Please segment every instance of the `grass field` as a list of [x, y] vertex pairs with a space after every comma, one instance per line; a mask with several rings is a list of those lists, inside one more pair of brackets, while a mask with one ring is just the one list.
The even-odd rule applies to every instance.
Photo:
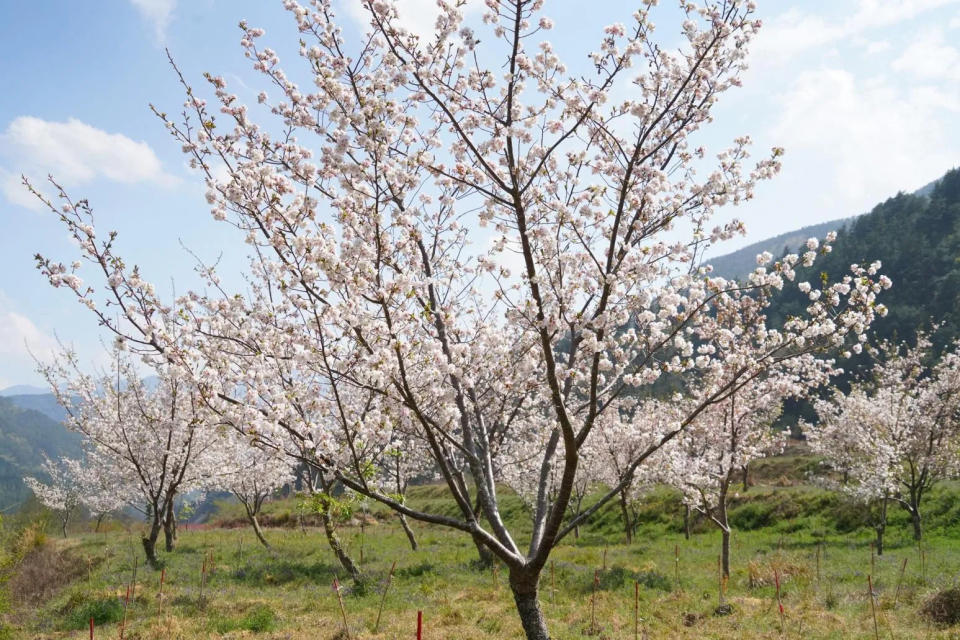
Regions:
[[[680, 532], [678, 509], [671, 494], [659, 490], [644, 500], [636, 542], [624, 546], [615, 508], [604, 512], [581, 535], [558, 548], [541, 585], [541, 602], [555, 639], [634, 638], [634, 591], [639, 594], [639, 637], [656, 638], [895, 638], [959, 638], [960, 630], [934, 626], [919, 611], [935, 592], [954, 585], [960, 570], [960, 529], [955, 487], [939, 488], [928, 508], [929, 534], [923, 544], [925, 571], [905, 518], [895, 513], [888, 534], [886, 554], [871, 561], [872, 530], [858, 525], [857, 514], [837, 496], [805, 486], [778, 487], [761, 484], [739, 498], [733, 512], [732, 574], [725, 593], [732, 613], [716, 616], [719, 586], [717, 567], [719, 533], [700, 522], [689, 542]], [[136, 589], [126, 613], [126, 639], [260, 638], [327, 639], [347, 637], [332, 579], [343, 576], [319, 528], [267, 528], [273, 551], [258, 546], [250, 529], [215, 527], [182, 531], [177, 550], [163, 556], [166, 566], [162, 612], [158, 595], [160, 573], [143, 567], [136, 526], [127, 531], [114, 523], [105, 534], [77, 534], [66, 540], [52, 539], [26, 552], [8, 586], [12, 599], [7, 638], [89, 638], [88, 618], [96, 618], [95, 638], [119, 638], [125, 593], [138, 560]], [[443, 529], [414, 524], [422, 546], [412, 553], [401, 528], [389, 514], [372, 510], [362, 531], [355, 519], [338, 530], [354, 558], [359, 559], [370, 580], [361, 589], [344, 579], [341, 595], [351, 638], [416, 638], [417, 610], [423, 611], [424, 639], [503, 639], [523, 637], [503, 569], [479, 571], [470, 566], [476, 553], [469, 539]], [[419, 487], [413, 493], [414, 502], [437, 509], [449, 508], [437, 487]], [[292, 522], [293, 501], [270, 503], [267, 521]], [[379, 631], [374, 626], [390, 566], [396, 561], [396, 570], [385, 599]], [[224, 504], [218, 516], [222, 525], [238, 518], [236, 507]], [[507, 500], [504, 507], [518, 523], [524, 517], [519, 502]], [[875, 632], [867, 574], [872, 574], [877, 620]], [[782, 629], [773, 571], [781, 577]], [[212, 566], [201, 594], [201, 575], [205, 557]], [[908, 561], [898, 597], [896, 588], [904, 558]]]

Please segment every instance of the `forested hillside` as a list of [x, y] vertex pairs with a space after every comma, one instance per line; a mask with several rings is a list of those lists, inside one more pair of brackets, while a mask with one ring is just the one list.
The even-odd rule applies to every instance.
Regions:
[[30, 493], [23, 483], [23, 477], [37, 473], [45, 452], [50, 457], [68, 456], [77, 458], [80, 454], [80, 439], [78, 435], [70, 432], [59, 422], [39, 411], [18, 406], [13, 398], [0, 398], [0, 510], [6, 511], [14, 508]]

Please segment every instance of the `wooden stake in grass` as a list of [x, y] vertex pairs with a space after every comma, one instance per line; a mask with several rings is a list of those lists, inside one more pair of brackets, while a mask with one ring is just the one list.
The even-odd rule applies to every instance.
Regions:
[[602, 561], [602, 570], [605, 571], [607, 570], [607, 555], [608, 547], [605, 546], [603, 550]]
[[337, 596], [338, 601], [343, 621], [345, 636], [350, 639], [350, 634], [344, 605], [340, 589], [340, 585], [335, 575], [333, 581], [333, 588]]
[[679, 552], [679, 545], [675, 545], [675, 576], [677, 588], [678, 590], [681, 589], [679, 563], [680, 563]]
[[418, 610], [417, 615], [417, 640], [422, 640], [422, 633], [423, 621], [422, 610]]
[[158, 617], [162, 614], [163, 593], [163, 589], [165, 578], [165, 568], [162, 568], [160, 579], [159, 589], [158, 596]]
[[639, 636], [639, 581], [635, 581], [635, 588], [634, 611], [634, 640], [638, 640]]
[[784, 608], [782, 602], [779, 574], [778, 570], [775, 567], [774, 572], [776, 592], [780, 622], [780, 626], [781, 634], [785, 632], [785, 617]]
[[595, 633], [597, 631], [596, 616], [596, 597], [599, 584], [599, 571], [595, 570], [591, 600], [591, 633]]
[[817, 584], [819, 585], [821, 578], [820, 562], [822, 541], [821, 543], [818, 543], [816, 551], [816, 574]]
[[392, 577], [397, 563], [395, 559], [387, 576], [387, 581], [382, 596], [374, 628], [374, 633], [378, 632], [382, 612], [387, 594], [392, 582]]
[[874, 591], [872, 584], [872, 575], [868, 575], [868, 585], [869, 593], [868, 593], [870, 600], [876, 640], [880, 639], [879, 632]]
[[498, 587], [498, 566], [495, 562], [492, 566], [492, 573], [493, 585], [495, 591]]
[[551, 602], [555, 601], [555, 565], [554, 561], [551, 561], [550, 568], [551, 592]]
[[205, 556], [202, 563], [201, 576], [199, 598], [201, 602], [203, 599], [203, 593], [205, 584], [207, 568], [207, 560]]
[[724, 583], [722, 567], [722, 559], [719, 554], [717, 558], [718, 576], [719, 607], [723, 606], [725, 602], [724, 591]]
[[129, 583], [127, 586], [125, 599], [124, 604], [123, 615], [120, 627], [120, 632], [119, 634], [120, 640], [123, 640], [124, 636], [125, 629], [125, 625], [127, 617], [128, 604], [129, 602], [131, 589]]
[[135, 599], [135, 595], [137, 580], [138, 557], [134, 556], [133, 574], [131, 583], [132, 587], [130, 597]]
[[898, 579], [897, 584], [893, 606], [895, 608], [898, 602], [901, 589], [902, 582], [907, 564], [908, 557], [904, 557]]
[[870, 543], [871, 563], [871, 574], [875, 572], [875, 544], [872, 540]]

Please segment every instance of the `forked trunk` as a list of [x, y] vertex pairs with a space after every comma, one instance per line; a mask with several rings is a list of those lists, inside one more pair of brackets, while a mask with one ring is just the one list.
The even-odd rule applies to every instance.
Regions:
[[97, 517], [96, 522], [94, 533], [98, 533], [100, 530], [101, 525], [106, 515], [105, 513], [101, 514]]
[[510, 570], [510, 586], [525, 635], [527, 640], [549, 640], [549, 633], [539, 604], [538, 593], [539, 571], [533, 572], [526, 570]]
[[401, 523], [403, 529], [407, 537], [413, 551], [418, 551], [418, 543], [415, 535], [404, 514], [398, 512], [398, 517]]
[[162, 526], [158, 518], [154, 515], [149, 533], [141, 538], [142, 544], [148, 564], [153, 568], [159, 570], [161, 565], [156, 554], [156, 545]]

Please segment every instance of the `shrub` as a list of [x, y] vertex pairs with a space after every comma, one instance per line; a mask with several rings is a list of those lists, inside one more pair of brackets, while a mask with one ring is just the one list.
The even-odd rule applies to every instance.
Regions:
[[[599, 589], [607, 591], [620, 589], [627, 585], [632, 585], [636, 580], [643, 588], [665, 591], [669, 591], [672, 587], [670, 578], [654, 570], [635, 572], [621, 566], [613, 566], [609, 570], [599, 572]], [[590, 575], [583, 591], [592, 591], [593, 577]]]
[[748, 502], [731, 510], [729, 517], [730, 523], [734, 528], [742, 530], [754, 530], [771, 525], [775, 519], [774, 511], [775, 507], [771, 504], [757, 501], [759, 502]]
[[91, 617], [97, 626], [118, 622], [123, 618], [123, 603], [117, 598], [112, 597], [90, 600], [79, 603], [71, 609], [66, 617], [66, 625], [71, 629], [82, 629], [87, 627]]
[[922, 616], [938, 626], [951, 626], [960, 622], [960, 588], [954, 587], [940, 592], [934, 595], [931, 599], [926, 602], [921, 611]]

